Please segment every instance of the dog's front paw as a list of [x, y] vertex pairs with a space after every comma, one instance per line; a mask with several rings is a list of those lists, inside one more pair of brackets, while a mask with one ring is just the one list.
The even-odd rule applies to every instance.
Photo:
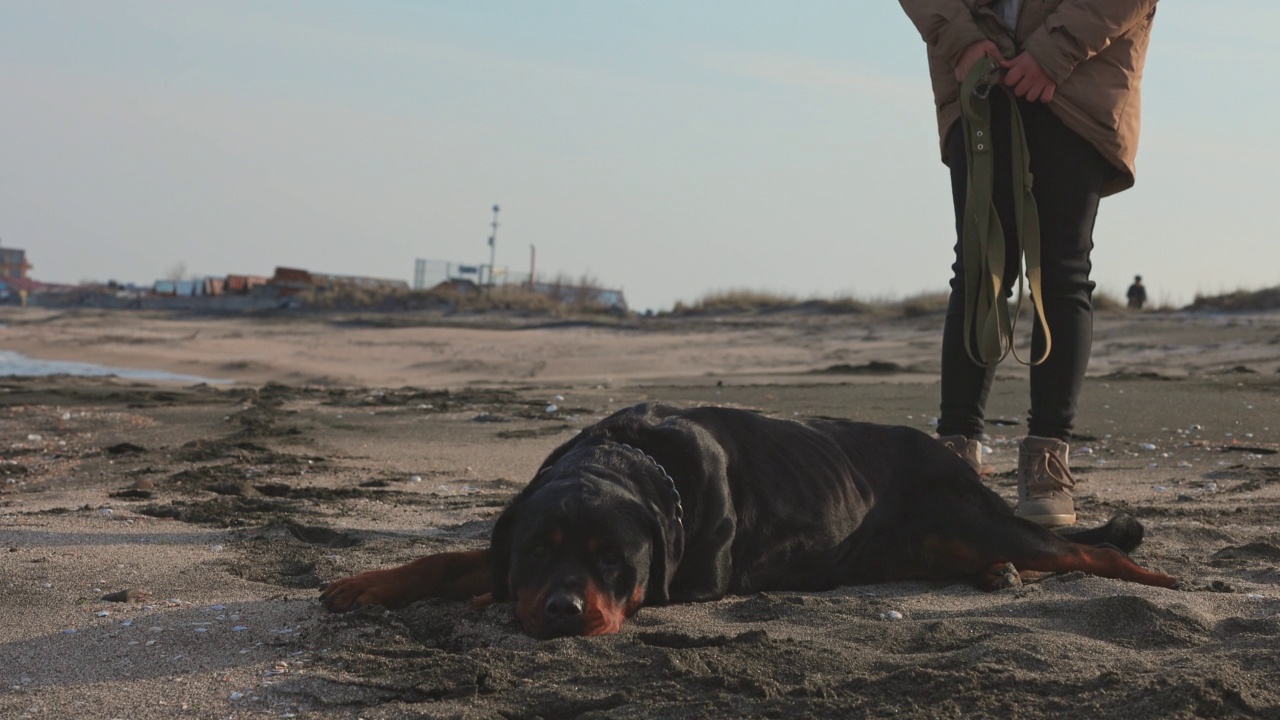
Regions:
[[374, 570], [334, 581], [323, 587], [320, 597], [321, 604], [331, 612], [346, 612], [361, 606], [376, 605], [396, 607], [403, 603], [398, 602], [402, 588], [391, 571], [383, 570]]

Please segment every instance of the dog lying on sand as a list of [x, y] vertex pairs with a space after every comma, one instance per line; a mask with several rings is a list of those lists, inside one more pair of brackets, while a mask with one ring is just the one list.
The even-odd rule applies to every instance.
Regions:
[[1143, 527], [1124, 514], [1097, 528], [1054, 532], [1017, 517], [1004, 500], [986, 487], [972, 467], [927, 435], [912, 428], [821, 418], [802, 420], [772, 419], [750, 411], [708, 407], [685, 409], [652, 402], [623, 410], [584, 430], [549, 455], [532, 480], [497, 519], [488, 549], [433, 554], [395, 568], [371, 571], [330, 583], [321, 593], [327, 609], [342, 612], [363, 605], [401, 606], [426, 597], [472, 599], [476, 603], [511, 601], [523, 631], [538, 638], [613, 633], [643, 605], [703, 601], [767, 590], [822, 590], [844, 585], [919, 579], [971, 583], [988, 591], [1018, 583], [1020, 575], [1077, 571], [1160, 587], [1175, 587], [1176, 578], [1139, 567], [1126, 555], [1141, 543]]

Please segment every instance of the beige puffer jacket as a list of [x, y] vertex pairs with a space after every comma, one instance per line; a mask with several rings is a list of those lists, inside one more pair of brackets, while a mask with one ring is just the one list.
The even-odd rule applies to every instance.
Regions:
[[1050, 107], [1065, 124], [1092, 144], [1121, 171], [1104, 189], [1104, 196], [1132, 187], [1140, 123], [1140, 84], [1157, 0], [1023, 0], [1017, 30], [1011, 33], [998, 19], [993, 0], [899, 0], [927, 44], [930, 71], [942, 138], [959, 116], [959, 83], [953, 74], [957, 58], [971, 44], [986, 39], [995, 42], [1006, 59], [1026, 50], [1058, 86]]

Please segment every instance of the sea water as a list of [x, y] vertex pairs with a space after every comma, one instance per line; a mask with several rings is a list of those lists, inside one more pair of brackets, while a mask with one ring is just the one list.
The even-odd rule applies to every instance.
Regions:
[[225, 379], [216, 379], [144, 369], [121, 368], [81, 362], [44, 360], [34, 359], [16, 352], [0, 350], [0, 376], [35, 376], [68, 375], [88, 377], [113, 376], [126, 379], [194, 383], [226, 384], [233, 381]]

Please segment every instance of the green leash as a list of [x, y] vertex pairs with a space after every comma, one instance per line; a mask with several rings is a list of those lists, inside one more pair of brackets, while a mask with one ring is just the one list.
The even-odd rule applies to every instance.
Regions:
[[[965, 349], [974, 363], [985, 366], [997, 365], [1011, 352], [1020, 363], [1031, 366], [1042, 364], [1051, 350], [1051, 337], [1043, 309], [1041, 275], [1039, 218], [1032, 190], [1033, 181], [1023, 123], [1013, 94], [1000, 83], [999, 68], [990, 57], [983, 57], [975, 64], [962, 83], [960, 96], [963, 130], [965, 134], [968, 166], [968, 185], [961, 242], [965, 272]], [[1023, 360], [1013, 346], [1013, 333], [1023, 297], [1023, 278], [1019, 275], [1018, 300], [1012, 315], [1004, 295], [1005, 235], [993, 203], [994, 161], [989, 94], [994, 87], [1009, 95], [1012, 142], [1012, 190], [1017, 231], [1025, 264], [1026, 281], [1037, 320], [1044, 332], [1045, 346], [1041, 357], [1028, 361]]]

